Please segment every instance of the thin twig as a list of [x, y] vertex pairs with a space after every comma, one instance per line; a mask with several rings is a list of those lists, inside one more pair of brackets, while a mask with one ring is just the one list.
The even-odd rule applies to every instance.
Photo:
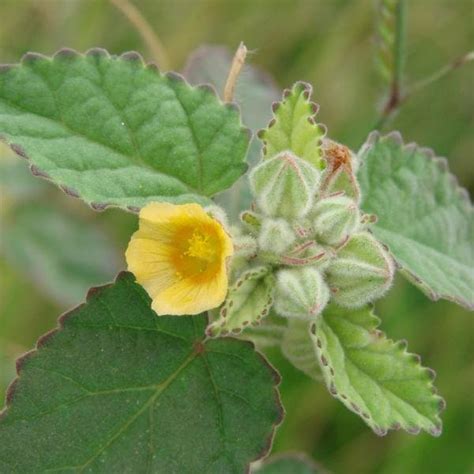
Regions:
[[407, 88], [406, 92], [398, 97], [396, 102], [387, 113], [382, 115], [374, 128], [377, 129], [381, 129], [394, 115], [396, 111], [414, 95], [428, 86], [448, 75], [457, 69], [474, 60], [474, 51], [470, 51], [440, 69], [428, 77], [417, 82]]
[[241, 42], [235, 53], [228, 75], [225, 85], [224, 89], [223, 98], [224, 102], [232, 102], [234, 97], [235, 88], [238, 77], [245, 63], [247, 53], [247, 49], [243, 42]]
[[151, 26], [140, 12], [137, 7], [127, 0], [109, 0], [111, 4], [121, 11], [124, 15], [135, 28], [140, 35], [150, 51], [155, 62], [159, 65], [162, 70], [169, 70], [169, 62], [165, 47]]
[[474, 60], [474, 51], [471, 51], [458, 58], [454, 61], [446, 65], [430, 76], [417, 82], [411, 86], [403, 98], [403, 101], [405, 101], [412, 95], [416, 93], [435, 82], [462, 66], [469, 62]]

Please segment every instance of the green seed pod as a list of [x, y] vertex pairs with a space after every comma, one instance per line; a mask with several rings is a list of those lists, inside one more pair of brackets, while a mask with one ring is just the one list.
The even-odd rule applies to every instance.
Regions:
[[310, 267], [283, 269], [277, 273], [277, 284], [275, 296], [275, 311], [283, 317], [304, 319], [308, 320], [313, 319], [323, 310], [327, 303], [330, 295], [329, 289], [325, 283], [321, 274], [316, 268]]
[[318, 201], [313, 209], [313, 225], [316, 239], [323, 244], [334, 246], [341, 245], [356, 229], [360, 220], [360, 214], [356, 203], [351, 199], [343, 195], [324, 198]]
[[361, 232], [353, 235], [344, 247], [338, 252], [337, 256], [330, 264], [326, 271], [328, 284], [331, 289], [333, 300], [338, 304], [345, 307], [358, 308], [381, 297], [389, 288], [393, 280], [394, 266], [392, 258], [379, 242], [369, 232]]
[[296, 237], [290, 225], [284, 219], [277, 219], [267, 218], [263, 220], [258, 238], [258, 244], [260, 249], [266, 252], [271, 252], [276, 254], [280, 254], [286, 251], [295, 241]]
[[292, 220], [302, 217], [308, 213], [312, 206], [314, 198], [318, 188], [320, 177], [319, 171], [308, 163], [295, 156], [290, 151], [285, 151], [273, 158], [265, 161], [255, 168], [250, 175], [251, 186], [258, 205], [266, 215], [273, 217], [281, 217]]

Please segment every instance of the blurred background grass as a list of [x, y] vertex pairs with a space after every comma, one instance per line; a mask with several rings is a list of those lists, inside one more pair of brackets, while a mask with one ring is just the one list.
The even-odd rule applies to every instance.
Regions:
[[[305, 80], [315, 85], [315, 99], [322, 106], [318, 119], [327, 125], [331, 137], [357, 149], [375, 124], [384, 94], [374, 67], [374, 38], [375, 10], [373, 1], [327, 0], [136, 0], [136, 4], [158, 34], [167, 52], [170, 69], [181, 71], [190, 53], [201, 44], [219, 44], [234, 49], [242, 39], [252, 51], [249, 61], [267, 71], [282, 89], [297, 80]], [[448, 302], [433, 303], [399, 277], [391, 294], [376, 306], [385, 330], [393, 339], [408, 338], [410, 350], [422, 355], [424, 364], [437, 369], [437, 385], [447, 402], [443, 435], [435, 440], [424, 433], [416, 437], [397, 432], [380, 439], [328, 394], [327, 390], [293, 369], [278, 353], [270, 353], [273, 362], [283, 374], [282, 394], [287, 416], [276, 437], [274, 451], [304, 450], [333, 473], [473, 473], [474, 416], [472, 398], [474, 390], [473, 325], [472, 315]], [[14, 358], [32, 346], [40, 335], [54, 326], [58, 315], [76, 302], [74, 295], [123, 266], [122, 252], [136, 224], [136, 217], [112, 210], [100, 215], [57, 190], [24, 173], [27, 165], [16, 158], [10, 162], [26, 190], [9, 187], [7, 167], [0, 168], [0, 212], [1, 238], [14, 240], [20, 248], [53, 261], [67, 237], [56, 238], [52, 251], [48, 235], [42, 236], [44, 203], [52, 203], [82, 225], [91, 227], [112, 247], [103, 266], [98, 266], [93, 274], [85, 263], [90, 256], [81, 254], [81, 231], [76, 254], [61, 270], [48, 263], [57, 280], [74, 271], [78, 276], [77, 284], [61, 299], [56, 293], [18, 252], [0, 253], [0, 398], [14, 374]], [[82, 51], [97, 45], [116, 53], [135, 49], [152, 59], [139, 34], [130, 26], [125, 17], [105, 0], [0, 0], [0, 63], [15, 62], [29, 50], [50, 54], [65, 46]], [[472, 193], [474, 182], [473, 152], [474, 70], [471, 63], [418, 93], [404, 106], [389, 128], [399, 129], [406, 141], [415, 141], [448, 157], [451, 169]], [[408, 17], [406, 69], [407, 79], [421, 79], [474, 47], [474, 3], [469, 0], [415, 0], [406, 4]], [[18, 209], [28, 214], [27, 229], [20, 220]], [[14, 231], [30, 238], [19, 241]], [[68, 224], [60, 221], [56, 229]]]

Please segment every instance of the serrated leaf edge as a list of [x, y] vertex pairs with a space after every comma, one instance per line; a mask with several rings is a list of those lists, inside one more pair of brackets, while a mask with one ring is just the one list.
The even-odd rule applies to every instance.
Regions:
[[[88, 290], [85, 301], [64, 313], [58, 318], [56, 327], [46, 333], [38, 339], [34, 348], [20, 356], [16, 362], [16, 376], [8, 386], [5, 397], [5, 405], [0, 412], [0, 423], [2, 422], [14, 400], [16, 388], [26, 361], [36, 356], [39, 350], [46, 345], [48, 341], [64, 328], [65, 323], [80, 309], [87, 305], [92, 297], [99, 295], [119, 281], [128, 278], [132, 273], [125, 271], [121, 271], [116, 277], [114, 281], [97, 287], [92, 287]], [[264, 442], [263, 447], [254, 459], [249, 460], [246, 469], [245, 473], [250, 474], [250, 464], [265, 458], [271, 451], [277, 428], [281, 425], [286, 414], [283, 406], [278, 388], [281, 382], [281, 377], [279, 373], [267, 359], [256, 347], [252, 341], [240, 339], [232, 337], [225, 337], [224, 339], [248, 345], [255, 353], [269, 372], [274, 383], [272, 388], [275, 403], [277, 410], [277, 416], [276, 421], [272, 424], [270, 433]], [[204, 333], [201, 339], [195, 342], [195, 351], [196, 355], [204, 351], [203, 343], [207, 342]]]
[[[270, 312], [270, 308], [272, 307], [274, 298], [273, 299], [274, 288], [269, 290], [266, 304], [256, 319], [252, 321], [244, 321], [241, 326], [235, 328], [230, 331], [224, 330], [214, 335], [213, 332], [214, 328], [219, 329], [223, 326], [225, 321], [223, 321], [219, 324], [219, 320], [217, 320], [207, 326], [206, 331], [206, 335], [211, 338], [220, 337], [224, 337], [229, 334], [238, 335], [242, 333], [244, 329], [251, 327], [255, 327], [260, 325], [263, 318], [267, 316]], [[233, 306], [233, 301], [230, 297], [233, 291], [237, 290], [246, 280], [248, 280], [254, 276], [261, 276], [263, 279], [270, 276], [269, 274], [269, 269], [265, 267], [251, 269], [243, 273], [232, 286], [229, 290], [226, 300], [219, 312], [220, 319], [226, 319], [228, 310]]]
[[[467, 190], [460, 185], [457, 177], [449, 171], [448, 161], [447, 158], [437, 156], [433, 149], [425, 147], [421, 147], [414, 142], [404, 143], [401, 133], [398, 131], [393, 131], [383, 135], [376, 130], [370, 133], [366, 141], [362, 146], [357, 155], [360, 161], [360, 167], [364, 166], [364, 155], [374, 146], [379, 142], [388, 141], [411, 153], [417, 152], [421, 154], [428, 160], [434, 163], [442, 173], [447, 174], [451, 183], [467, 212], [474, 213], [474, 207]], [[427, 297], [433, 301], [437, 301], [443, 299], [453, 302], [471, 311], [474, 311], [474, 301], [472, 302], [443, 293], [434, 291], [424, 280], [415, 273], [405, 267], [399, 262], [390, 250], [389, 245], [383, 244], [390, 253], [400, 273], [409, 281], [423, 292]]]
[[[212, 84], [201, 84], [194, 86], [189, 83], [184, 76], [179, 73], [171, 71], [162, 73], [154, 62], [146, 63], [141, 54], [134, 51], [125, 52], [120, 55], [113, 55], [103, 48], [93, 47], [82, 53], [70, 48], [63, 48], [54, 53], [51, 57], [39, 53], [31, 52], [25, 53], [21, 58], [19, 63], [11, 64], [0, 64], [0, 74], [9, 70], [38, 60], [45, 61], [54, 61], [58, 58], [75, 58], [91, 56], [137, 62], [142, 68], [154, 71], [156, 74], [165, 76], [168, 80], [183, 82], [191, 89], [199, 89], [204, 90], [213, 95], [222, 106], [234, 110], [237, 114], [239, 118], [240, 130], [247, 135], [248, 147], [252, 136], [251, 130], [243, 125], [241, 115], [240, 106], [235, 102], [223, 102]], [[49, 174], [31, 163], [29, 168], [33, 176], [42, 178], [50, 182], [56, 186], [69, 196], [80, 199], [95, 211], [101, 212], [109, 208], [117, 208], [128, 211], [135, 214], [139, 213], [140, 208], [135, 206], [125, 206], [109, 202], [89, 202], [82, 198], [79, 192], [74, 188], [57, 183]], [[0, 134], [0, 142], [4, 143], [17, 155], [26, 159], [30, 164], [31, 160], [21, 145], [9, 142], [4, 135]], [[204, 200], [207, 196], [201, 195]]]
[[[273, 102], [272, 106], [272, 110], [275, 115], [278, 109], [286, 99], [286, 98], [298, 89], [300, 89], [299, 93], [302, 94], [312, 111], [312, 115], [308, 119], [309, 123], [317, 128], [320, 132], [320, 136], [317, 143], [319, 148], [322, 149], [323, 141], [327, 134], [327, 129], [326, 125], [316, 122], [316, 117], [320, 108], [319, 104], [311, 100], [313, 89], [312, 85], [303, 81], [298, 81], [290, 88], [283, 89], [282, 99], [281, 101]], [[273, 127], [276, 122], [275, 116], [269, 121], [269, 122], [266, 128], [262, 129], [257, 132], [257, 136], [263, 143], [262, 152], [262, 156], [266, 156], [266, 142], [265, 138], [266, 132]], [[322, 153], [321, 151], [321, 158], [323, 159]]]
[[[374, 424], [370, 423], [372, 419], [368, 413], [362, 411], [360, 407], [349, 399], [347, 395], [338, 392], [334, 382], [334, 368], [329, 365], [328, 358], [325, 354], [321, 339], [317, 335], [317, 322], [313, 322], [310, 327], [310, 332], [311, 336], [315, 341], [315, 352], [322, 371], [327, 375], [329, 382], [326, 381], [329, 393], [335, 398], [341, 401], [347, 408], [355, 413], [379, 436], [385, 436], [391, 430], [397, 431], [403, 428], [400, 424], [396, 423], [386, 429]], [[370, 314], [373, 320], [373, 326], [370, 331], [377, 338], [385, 337], [387, 342], [395, 345], [402, 355], [406, 356], [419, 365], [419, 368], [430, 374], [429, 388], [432, 394], [438, 398], [438, 412], [436, 416], [437, 427], [429, 432], [431, 435], [437, 437], [441, 435], [442, 431], [442, 421], [438, 416], [446, 408], [446, 403], [444, 399], [438, 395], [437, 389], [433, 384], [436, 377], [436, 373], [433, 369], [421, 366], [421, 357], [417, 354], [411, 353], [407, 351], [407, 341], [404, 339], [396, 342], [386, 336], [384, 332], [380, 331], [378, 327], [381, 321], [373, 312], [373, 305], [370, 305]], [[409, 433], [415, 435], [420, 433], [421, 427], [417, 426], [412, 429], [405, 429]]]

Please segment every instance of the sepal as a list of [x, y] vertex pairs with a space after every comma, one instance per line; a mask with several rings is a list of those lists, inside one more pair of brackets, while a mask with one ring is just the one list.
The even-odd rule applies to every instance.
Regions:
[[334, 246], [338, 246], [345, 242], [356, 229], [360, 220], [360, 215], [358, 207], [355, 201], [343, 195], [338, 195], [320, 199], [313, 208], [313, 226], [315, 233], [316, 240], [323, 244]]
[[330, 295], [329, 290], [321, 274], [316, 268], [310, 267], [305, 267], [301, 268], [281, 269], [277, 274], [277, 282], [275, 296], [275, 311], [282, 316], [290, 318], [296, 318], [309, 320], [313, 319], [323, 310], [327, 303]]
[[320, 174], [318, 170], [288, 151], [284, 151], [272, 159], [264, 161], [251, 172], [250, 177], [251, 186], [258, 205], [265, 214], [272, 217], [281, 217], [292, 220], [305, 216], [311, 208], [317, 191], [320, 179]]
[[276, 254], [281, 254], [290, 248], [295, 241], [296, 237], [289, 223], [282, 219], [277, 219], [267, 218], [262, 221], [262, 224], [258, 238], [258, 247], [265, 252], [272, 252]]
[[361, 195], [358, 181], [356, 177], [358, 165], [358, 161], [357, 156], [352, 153], [347, 147], [331, 140], [325, 139], [323, 148], [324, 155], [327, 165], [322, 179], [321, 188], [321, 196], [330, 196], [334, 194], [343, 194], [353, 199], [359, 204], [361, 199]]
[[333, 301], [344, 307], [353, 308], [358, 308], [381, 297], [390, 287], [393, 279], [394, 271], [394, 266], [392, 258], [380, 243], [369, 232], [360, 232], [352, 236], [347, 243], [338, 253], [335, 259], [331, 262], [326, 271], [327, 281], [331, 289]]

